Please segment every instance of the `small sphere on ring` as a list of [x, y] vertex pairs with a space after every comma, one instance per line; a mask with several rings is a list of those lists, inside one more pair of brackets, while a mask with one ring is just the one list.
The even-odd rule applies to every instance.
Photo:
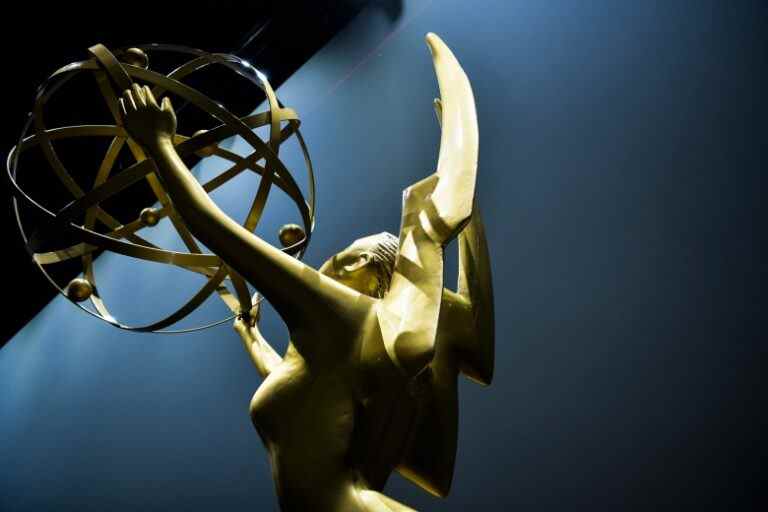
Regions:
[[90, 298], [93, 293], [93, 286], [88, 280], [81, 278], [75, 278], [67, 285], [66, 294], [69, 299], [75, 302], [82, 302]]
[[300, 242], [306, 237], [305, 233], [302, 227], [296, 224], [290, 223], [291, 224], [286, 224], [281, 227], [278, 234], [279, 240], [283, 247], [288, 247]]
[[[194, 152], [196, 155], [202, 158], [208, 157], [213, 155], [216, 147], [215, 145], [211, 145], [202, 148]], [[192, 136], [195, 137], [206, 133], [209, 130], [201, 130], [196, 131]]]
[[147, 68], [149, 63], [149, 59], [146, 53], [142, 50], [138, 48], [133, 47], [126, 50], [122, 57], [123, 62], [132, 65], [143, 68]]
[[153, 208], [144, 208], [140, 214], [140, 220], [143, 225], [148, 226], [156, 226], [159, 222], [160, 218], [157, 210]]

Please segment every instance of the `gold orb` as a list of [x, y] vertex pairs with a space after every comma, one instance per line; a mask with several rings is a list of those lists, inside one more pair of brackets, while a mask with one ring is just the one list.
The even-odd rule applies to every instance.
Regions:
[[123, 61], [128, 64], [143, 68], [148, 68], [149, 60], [147, 54], [143, 50], [134, 47], [126, 50], [122, 57]]
[[279, 240], [283, 247], [288, 247], [302, 241], [306, 236], [304, 231], [301, 226], [292, 223], [290, 224], [286, 224], [281, 227], [278, 234]]
[[[196, 155], [202, 158], [208, 157], [213, 155], [216, 147], [215, 145], [210, 145], [212, 146], [207, 146], [200, 149], [195, 152]], [[197, 130], [192, 136], [195, 137], [203, 134], [207, 132], [207, 130]]]
[[68, 298], [76, 302], [82, 302], [90, 298], [93, 293], [93, 286], [88, 280], [81, 278], [74, 278], [68, 285], [66, 291]]
[[153, 208], [144, 208], [140, 214], [140, 220], [144, 226], [156, 226], [160, 220], [159, 215], [157, 210]]

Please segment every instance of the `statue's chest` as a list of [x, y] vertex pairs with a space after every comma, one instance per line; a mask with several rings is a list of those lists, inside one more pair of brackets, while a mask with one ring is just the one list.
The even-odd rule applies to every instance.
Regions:
[[308, 385], [310, 377], [304, 364], [300, 363], [289, 364], [283, 363], [273, 370], [257, 390], [250, 401], [250, 414], [253, 424], [262, 435], [273, 439], [278, 425], [285, 425], [285, 418], [291, 417], [291, 412], [296, 410]]
[[326, 437], [323, 433], [336, 439], [345, 437], [352, 430], [354, 402], [343, 380], [331, 372], [326, 372], [319, 374], [311, 372], [302, 359], [296, 362], [281, 364], [267, 377], [252, 398], [250, 405], [250, 414], [253, 423], [266, 442], [277, 442], [294, 436], [305, 437], [309, 426], [316, 435]]

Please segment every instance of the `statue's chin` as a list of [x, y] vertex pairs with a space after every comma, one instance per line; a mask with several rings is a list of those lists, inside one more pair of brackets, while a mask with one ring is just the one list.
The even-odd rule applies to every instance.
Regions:
[[354, 280], [346, 279], [342, 277], [337, 276], [332, 277], [338, 282], [360, 293], [366, 294], [366, 292], [359, 284], [359, 283]]
[[375, 290], [372, 291], [369, 286], [362, 282], [358, 279], [351, 279], [347, 277], [335, 275], [336, 274], [325, 274], [327, 275], [336, 281], [359, 293], [370, 296], [376, 298]]

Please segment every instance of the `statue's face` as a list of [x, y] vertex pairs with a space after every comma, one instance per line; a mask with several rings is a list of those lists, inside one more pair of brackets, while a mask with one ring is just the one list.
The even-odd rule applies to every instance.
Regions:
[[375, 297], [379, 288], [379, 274], [371, 245], [363, 239], [355, 242], [347, 248], [326, 261], [318, 270], [323, 274], [361, 293]]

